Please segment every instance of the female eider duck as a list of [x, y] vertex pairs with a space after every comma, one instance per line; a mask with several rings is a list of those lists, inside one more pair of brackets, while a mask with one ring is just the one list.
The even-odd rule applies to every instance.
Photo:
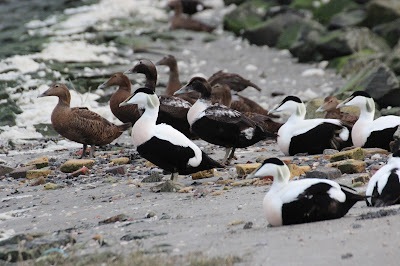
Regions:
[[270, 158], [265, 160], [259, 168], [249, 175], [249, 178], [256, 177], [269, 176], [273, 176], [273, 184], [265, 196], [263, 202], [264, 213], [269, 223], [273, 226], [277, 226], [303, 223], [334, 219], [343, 217], [357, 201], [365, 200], [365, 196], [357, 195], [350, 191], [350, 188], [343, 186], [331, 180], [314, 178], [304, 179], [289, 182], [290, 176], [290, 170], [279, 158]]
[[374, 120], [375, 106], [373, 98], [367, 93], [363, 91], [355, 91], [352, 95], [337, 106], [337, 108], [345, 106], [355, 106], [360, 108], [360, 114], [359, 118], [353, 127], [351, 134], [352, 140], [355, 146], [359, 147], [374, 148], [381, 148], [390, 151], [390, 143], [393, 139], [393, 136], [400, 124], [400, 117], [391, 115], [379, 117], [378, 119]]
[[124, 106], [120, 107], [119, 104], [128, 98], [131, 94], [131, 85], [130, 81], [128, 77], [122, 73], [115, 73], [105, 82], [98, 87], [100, 89], [104, 89], [111, 86], [118, 86], [117, 90], [110, 99], [110, 108], [113, 114], [121, 121], [125, 123], [130, 121], [133, 125], [140, 117], [141, 113], [136, 105], [132, 105]]
[[57, 96], [59, 99], [58, 103], [52, 112], [51, 119], [54, 129], [61, 135], [70, 140], [83, 144], [83, 149], [81, 159], [85, 156], [87, 145], [91, 145], [90, 157], [94, 156], [95, 145], [105, 145], [110, 143], [121, 135], [123, 131], [131, 127], [132, 123], [127, 123], [118, 126], [110, 122], [96, 113], [92, 112], [85, 107], [79, 107], [71, 108], [70, 105], [71, 96], [67, 87], [63, 84], [59, 83], [55, 83], [50, 88], [37, 97], [53, 96]]
[[232, 90], [239, 92], [250, 86], [251, 87], [255, 88], [256, 90], [261, 91], [261, 88], [249, 80], [248, 80], [244, 78], [238, 74], [232, 73], [228, 73], [221, 70], [212, 75], [212, 76], [207, 79], [211, 86], [212, 86], [219, 83], [220, 84], [224, 84], [228, 85], [231, 89]]
[[167, 6], [171, 8], [172, 6], [172, 9], [175, 3], [173, 2], [179, 2], [182, 6], [182, 12], [189, 15], [192, 15], [196, 13], [207, 9], [211, 9], [213, 7], [204, 4], [202, 1], [198, 0], [172, 0], [168, 2]]
[[306, 112], [306, 108], [303, 102], [296, 96], [288, 96], [270, 112], [271, 113], [286, 111], [290, 112], [291, 114], [287, 122], [279, 128], [277, 142], [282, 152], [286, 155], [294, 155], [298, 153], [321, 154], [324, 149], [332, 148], [340, 150], [342, 143], [348, 139], [349, 135], [348, 129], [342, 125], [340, 121], [335, 119], [305, 119]]
[[200, 93], [200, 97], [190, 109], [187, 115], [187, 119], [193, 132], [202, 139], [210, 143], [222, 146], [226, 148], [226, 153], [222, 163], [225, 163], [234, 157], [234, 152], [236, 148], [245, 148], [269, 137], [274, 137], [274, 134], [265, 131], [259, 126], [251, 120], [240, 113], [225, 106], [217, 104], [212, 105], [210, 98], [211, 96], [211, 86], [204, 78], [198, 77], [193, 77], [188, 84], [174, 94], [177, 94], [194, 90]]
[[[190, 127], [187, 121], [186, 117], [190, 107], [192, 106], [190, 103], [183, 99], [177, 97], [164, 95], [159, 96], [160, 103], [159, 112], [157, 120], [157, 124], [165, 123], [170, 125], [188, 137], [193, 139], [194, 135], [190, 131]], [[144, 74], [146, 78], [145, 87], [152, 89], [155, 93], [157, 78], [157, 71], [155, 65], [149, 60], [145, 59], [141, 59], [132, 69], [126, 71], [125, 74], [130, 74], [137, 73]]]
[[171, 180], [176, 181], [178, 174], [189, 174], [204, 170], [215, 168], [222, 168], [223, 166], [209, 157], [196, 145], [183, 134], [169, 125], [165, 124], [156, 124], [160, 104], [157, 95], [149, 88], [138, 88], [133, 95], [119, 105], [124, 106], [130, 104], [137, 104], [145, 109], [144, 113], [134, 125], [132, 129], [132, 136], [134, 145], [141, 156], [161, 168], [172, 173]]
[[333, 96], [329, 96], [324, 99], [324, 103], [315, 111], [318, 112], [326, 112], [325, 117], [325, 118], [332, 119], [338, 119], [345, 125], [351, 127], [354, 125], [358, 118], [358, 116], [347, 113], [341, 111], [337, 106], [340, 102], [339, 101], [336, 97]]
[[373, 175], [368, 184], [366, 192], [367, 200], [367, 206], [373, 206], [378, 207], [387, 206], [400, 203], [400, 151], [396, 151], [389, 160], [387, 164], [381, 168]]

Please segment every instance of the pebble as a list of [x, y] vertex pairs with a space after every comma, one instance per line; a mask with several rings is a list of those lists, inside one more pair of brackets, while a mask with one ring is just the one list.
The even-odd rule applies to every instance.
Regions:
[[315, 168], [317, 169], [306, 172], [306, 178], [318, 178], [331, 179], [335, 179], [341, 177], [342, 174], [340, 170], [336, 168], [328, 167], [323, 167], [320, 166]]
[[125, 175], [127, 172], [126, 166], [124, 165], [120, 165], [118, 166], [112, 167], [105, 170], [105, 173], [116, 175]]
[[60, 170], [65, 173], [71, 173], [85, 166], [89, 168], [93, 167], [95, 163], [95, 161], [94, 160], [86, 159], [73, 159], [67, 161], [63, 164], [61, 165]]

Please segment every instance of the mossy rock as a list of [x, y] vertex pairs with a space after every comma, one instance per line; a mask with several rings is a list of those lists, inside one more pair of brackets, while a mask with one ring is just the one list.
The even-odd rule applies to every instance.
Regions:
[[352, 27], [361, 25], [361, 24], [364, 20], [366, 16], [366, 11], [362, 9], [356, 9], [354, 10], [350, 10], [346, 12], [342, 12], [337, 14], [332, 17], [329, 23], [328, 27], [330, 30], [342, 28], [347, 27]]
[[44, 136], [49, 136], [53, 137], [55, 136], [59, 136], [59, 133], [55, 131], [52, 125], [52, 124], [41, 123], [39, 124], [35, 124], [34, 126], [36, 131], [40, 133]]
[[335, 58], [329, 62], [328, 67], [336, 69], [337, 72], [344, 76], [354, 74], [360, 71], [371, 62], [375, 60], [379, 60], [383, 58], [383, 53], [378, 53], [369, 49], [365, 49], [350, 55]]
[[71, 173], [85, 166], [89, 168], [91, 168], [95, 163], [95, 161], [94, 160], [86, 159], [71, 159], [73, 160], [68, 160], [68, 161], [61, 165], [60, 170], [65, 173]]
[[295, 0], [289, 5], [292, 7], [298, 9], [304, 9], [314, 11], [316, 8], [314, 4], [315, 1], [313, 0]]
[[400, 1], [396, 0], [372, 0], [367, 6], [367, 15], [363, 24], [371, 28], [378, 25], [396, 20], [396, 19], [400, 18]]
[[358, 8], [358, 5], [352, 1], [346, 0], [331, 0], [324, 3], [319, 6], [319, 7], [314, 10], [314, 19], [315, 19], [321, 23], [326, 24], [328, 24], [334, 15], [335, 15], [342, 12], [343, 10], [350, 9]]
[[[16, 125], [16, 114], [18, 114], [22, 113], [22, 111], [15, 103], [12, 99], [8, 98], [6, 102], [0, 104], [0, 126], [4, 126], [7, 125], [12, 126]], [[5, 94], [4, 97], [6, 97]]]
[[397, 45], [393, 48], [392, 52], [390, 53], [386, 62], [397, 75], [400, 75], [400, 40]]
[[260, 0], [250, 0], [240, 5], [235, 9], [229, 13], [225, 15], [223, 21], [224, 29], [233, 32], [238, 35], [245, 30], [247, 30], [254, 27], [262, 22], [267, 10], [273, 5], [272, 3]]
[[322, 98], [317, 98], [309, 101], [306, 105], [306, 119], [323, 118], [325, 117], [325, 112], [316, 112], [317, 109], [324, 103], [324, 99]]
[[375, 33], [385, 39], [390, 46], [393, 47], [397, 44], [400, 39], [400, 17], [399, 19], [386, 23], [375, 26], [372, 30]]
[[285, 29], [279, 37], [277, 42], [276, 47], [279, 49], [289, 49], [296, 41], [298, 37], [299, 32], [301, 28], [301, 25], [299, 24], [289, 26], [286, 30]]

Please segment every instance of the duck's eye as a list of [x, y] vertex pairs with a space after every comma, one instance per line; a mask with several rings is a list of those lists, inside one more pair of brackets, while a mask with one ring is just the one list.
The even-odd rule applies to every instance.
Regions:
[[58, 85], [54, 86], [57, 88], [60, 86]]

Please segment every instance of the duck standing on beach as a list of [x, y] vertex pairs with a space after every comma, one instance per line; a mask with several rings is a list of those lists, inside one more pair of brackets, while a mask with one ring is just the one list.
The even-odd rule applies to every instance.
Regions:
[[340, 149], [343, 144], [349, 138], [349, 132], [347, 128], [341, 124], [340, 120], [334, 119], [305, 119], [306, 112], [306, 108], [303, 102], [297, 96], [288, 96], [270, 112], [271, 113], [286, 111], [291, 113], [288, 121], [279, 128], [277, 142], [282, 152], [286, 155], [294, 155], [300, 153], [317, 154], [321, 154], [324, 149], [332, 148], [341, 150]]
[[110, 143], [121, 135], [123, 131], [131, 127], [132, 123], [127, 123], [118, 126], [110, 122], [106, 119], [84, 107], [77, 107], [71, 108], [70, 105], [71, 96], [67, 87], [63, 84], [59, 83], [55, 83], [50, 88], [37, 97], [56, 96], [59, 98], [58, 103], [52, 112], [51, 119], [54, 129], [61, 135], [70, 140], [83, 144], [83, 149], [81, 159], [85, 156], [87, 145], [91, 145], [90, 157], [94, 156], [95, 145], [105, 145]]
[[226, 148], [226, 153], [222, 163], [225, 163], [234, 157], [234, 152], [236, 148], [245, 148], [269, 137], [276, 137], [273, 133], [265, 131], [259, 126], [251, 120], [237, 111], [231, 109], [223, 105], [215, 104], [213, 106], [210, 99], [211, 95], [211, 85], [203, 78], [199, 77], [195, 77], [190, 80], [188, 84], [174, 94], [184, 93], [192, 91], [196, 91], [200, 93], [200, 97], [190, 109], [187, 115], [187, 119], [193, 132], [202, 139], [210, 143], [222, 146]]
[[128, 77], [122, 73], [114, 73], [107, 81], [97, 87], [100, 89], [104, 89], [111, 86], [118, 86], [117, 91], [111, 96], [110, 101], [110, 108], [113, 114], [121, 121], [125, 123], [130, 121], [132, 125], [141, 117], [141, 113], [136, 105], [129, 105], [120, 107], [119, 104], [129, 97], [131, 94], [131, 85], [130, 81]]
[[223, 166], [209, 157], [196, 145], [184, 135], [180, 132], [167, 124], [156, 124], [160, 104], [157, 96], [152, 89], [144, 87], [135, 91], [133, 95], [119, 105], [124, 106], [131, 104], [137, 104], [145, 109], [144, 113], [141, 117], [135, 124], [132, 129], [132, 136], [134, 145], [141, 156], [161, 168], [172, 173], [171, 180], [176, 182], [178, 174], [189, 174], [204, 170], [215, 168], [222, 168]]
[[263, 210], [268, 222], [273, 226], [277, 226], [312, 222], [326, 220], [342, 218], [357, 201], [365, 200], [366, 197], [354, 193], [352, 189], [337, 183], [331, 180], [315, 178], [303, 179], [289, 182], [290, 178], [290, 170], [279, 158], [270, 158], [265, 160], [260, 167], [247, 177], [250, 178], [268, 176], [273, 176], [273, 184], [265, 196], [263, 202]]
[[373, 98], [366, 92], [362, 91], [355, 91], [352, 95], [337, 106], [337, 108], [345, 106], [355, 106], [360, 108], [360, 115], [357, 121], [353, 126], [351, 134], [353, 144], [358, 147], [375, 148], [381, 148], [390, 151], [390, 142], [394, 140], [393, 136], [400, 124], [400, 117], [391, 115], [379, 117], [374, 121], [375, 105]]
[[[188, 137], [193, 138], [194, 136], [190, 130], [190, 127], [187, 121], [186, 117], [190, 107], [192, 106], [190, 103], [183, 99], [174, 96], [164, 95], [159, 96], [160, 103], [159, 112], [157, 120], [157, 124], [165, 123], [170, 125]], [[144, 74], [146, 78], [145, 87], [152, 89], [155, 93], [157, 78], [157, 71], [155, 65], [149, 60], [145, 59], [141, 59], [133, 68], [126, 71], [125, 74], [132, 74], [137, 73]]]
[[367, 205], [372, 206], [379, 207], [392, 205], [400, 203], [400, 151], [396, 151], [388, 161], [387, 165], [384, 166], [377, 171], [371, 178], [368, 184], [366, 192], [367, 200]]

